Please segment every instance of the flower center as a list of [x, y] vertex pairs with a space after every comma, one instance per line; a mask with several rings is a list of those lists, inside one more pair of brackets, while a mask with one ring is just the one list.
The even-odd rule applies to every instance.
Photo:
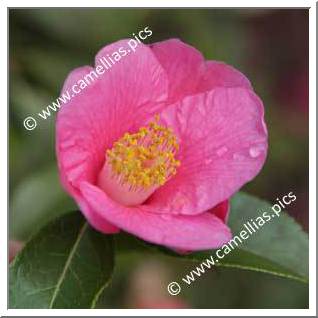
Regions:
[[123, 137], [113, 144], [112, 149], [107, 150], [105, 164], [99, 177], [99, 184], [104, 190], [109, 195], [115, 200], [127, 205], [132, 205], [139, 204], [146, 200], [156, 189], [166, 183], [169, 178], [176, 174], [176, 170], [180, 163], [175, 157], [179, 147], [176, 137], [171, 128], [166, 127], [159, 124], [159, 118], [157, 115], [154, 121], [150, 122], [146, 127], [141, 127], [137, 133], [132, 134], [126, 133]]

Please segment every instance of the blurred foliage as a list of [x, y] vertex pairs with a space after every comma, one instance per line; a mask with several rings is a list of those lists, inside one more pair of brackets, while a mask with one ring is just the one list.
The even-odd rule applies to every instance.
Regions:
[[[264, 103], [269, 134], [269, 155], [263, 170], [254, 181], [243, 188], [248, 191], [270, 201], [292, 190], [297, 196], [297, 201], [289, 212], [306, 229], [308, 225], [308, 10], [279, 10], [249, 9], [231, 10], [215, 9], [211, 10], [187, 9], [9, 9], [10, 86], [9, 137], [10, 237], [22, 240], [26, 239], [42, 225], [57, 215], [74, 208], [75, 204], [61, 188], [56, 167], [54, 132], [55, 116], [41, 122], [34, 131], [26, 131], [23, 126], [23, 118], [39, 112], [57, 98], [67, 74], [75, 67], [93, 63], [94, 56], [101, 47], [116, 40], [129, 37], [148, 25], [154, 34], [146, 40], [150, 43], [176, 37], [196, 47], [208, 59], [221, 60], [236, 67], [248, 76]], [[219, 270], [211, 272], [184, 292], [184, 300], [189, 307], [204, 308], [306, 308], [308, 304], [308, 288], [301, 284], [254, 273], [242, 273], [235, 270]], [[106, 307], [123, 307], [136, 306], [131, 299], [127, 302], [126, 282], [143, 261], [142, 256], [137, 255], [125, 260], [119, 259], [112, 287], [108, 289], [109, 297]], [[164, 265], [171, 270], [172, 277], [188, 270], [187, 265], [166, 257], [163, 261]]]
[[[184, 285], [181, 293], [173, 298], [180, 300], [187, 308], [204, 308], [223, 309], [225, 308], [244, 309], [260, 308], [265, 309], [308, 308], [308, 288], [306, 285], [293, 281], [253, 272], [234, 269], [216, 268], [208, 271], [188, 287]], [[98, 308], [136, 308], [136, 304], [140, 303], [136, 299], [143, 299], [149, 290], [140, 283], [140, 276], [135, 277], [137, 272], [146, 265], [150, 273], [143, 273], [148, 275], [154, 280], [159, 271], [163, 267], [167, 272], [166, 276], [162, 280], [162, 284], [156, 287], [166, 293], [167, 285], [171, 282], [179, 279], [190, 272], [194, 268], [194, 264], [167, 256], [155, 255], [147, 255], [147, 261], [143, 260], [138, 253], [125, 255], [117, 255], [115, 268], [113, 277], [109, 287], [105, 291], [99, 301]], [[172, 304], [167, 308], [180, 308]], [[156, 303], [156, 296], [148, 296], [153, 298]], [[142, 288], [136, 290], [135, 285]], [[159, 308], [158, 304], [153, 308]], [[132, 291], [134, 296], [130, 296]], [[165, 296], [169, 299], [169, 294]]]

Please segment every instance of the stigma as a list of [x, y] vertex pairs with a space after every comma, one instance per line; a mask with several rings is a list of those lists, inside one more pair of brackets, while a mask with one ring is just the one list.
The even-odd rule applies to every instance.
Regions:
[[114, 200], [121, 204], [132, 206], [143, 203], [154, 191], [167, 182], [170, 178], [176, 174], [180, 161], [176, 160], [176, 155], [179, 149], [179, 145], [176, 137], [171, 128], [159, 124], [159, 115], [146, 126], [141, 128], [135, 133], [125, 133], [124, 136], [114, 143], [112, 148], [106, 151], [105, 162], [98, 178], [98, 185]]

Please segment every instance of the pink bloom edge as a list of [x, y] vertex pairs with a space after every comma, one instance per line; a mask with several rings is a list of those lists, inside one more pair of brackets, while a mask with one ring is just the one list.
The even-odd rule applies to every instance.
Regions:
[[[62, 184], [79, 205], [83, 213], [94, 228], [105, 233], [114, 233], [122, 229], [148, 241], [181, 250], [198, 250], [216, 248], [227, 242], [232, 237], [226, 222], [228, 215], [228, 203], [224, 203], [243, 185], [254, 178], [263, 166], [267, 152], [267, 133], [262, 102], [253, 91], [250, 83], [244, 75], [230, 66], [220, 62], [211, 61], [205, 62], [201, 54], [194, 48], [178, 40], [173, 39], [148, 46], [141, 44], [136, 52], [125, 57], [103, 76], [73, 99], [58, 112], [56, 145], [58, 162]], [[162, 123], [171, 127], [177, 135], [180, 145], [178, 157], [182, 163], [175, 176], [159, 189], [144, 204], [134, 207], [128, 207], [117, 204], [96, 186], [96, 178], [103, 164], [106, 150], [126, 132], [133, 132], [153, 118], [159, 112]], [[89, 66], [76, 69], [70, 73], [64, 84], [63, 92], [93, 69]], [[96, 55], [96, 62], [101, 57], [112, 52], [125, 44], [124, 40], [105, 47]]]

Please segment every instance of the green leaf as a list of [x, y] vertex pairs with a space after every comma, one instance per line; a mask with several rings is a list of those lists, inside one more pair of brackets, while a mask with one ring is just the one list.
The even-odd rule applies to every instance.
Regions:
[[[294, 220], [282, 211], [279, 217], [275, 216], [267, 223], [266, 223], [240, 245], [236, 247], [228, 254], [223, 259], [219, 259], [215, 265], [221, 267], [228, 267], [261, 272], [304, 282], [308, 282], [308, 236]], [[252, 219], [254, 220], [264, 212], [271, 212], [271, 204], [247, 194], [240, 192], [234, 196], [231, 202], [231, 210], [229, 224], [234, 236], [244, 229], [244, 224]], [[216, 260], [215, 250], [193, 253], [185, 255], [181, 255], [163, 247], [147, 243], [143, 241], [125, 234], [116, 235], [116, 246], [119, 251], [126, 252], [139, 250], [151, 252], [162, 252], [171, 256], [190, 260], [199, 263], [203, 262], [211, 256]]]
[[[285, 212], [281, 212], [279, 217], [274, 217], [247, 240], [242, 247], [242, 249], [256, 255], [267, 259], [292, 271], [300, 277], [307, 280], [309, 270], [308, 266], [309, 256], [309, 251], [308, 234], [304, 232], [299, 224]], [[244, 193], [238, 193], [231, 201], [231, 212], [229, 225], [236, 235], [242, 230], [243, 224], [253, 218], [254, 220], [264, 212], [268, 212], [272, 216], [272, 204]], [[295, 204], [297, 201], [290, 204]]]
[[114, 263], [112, 237], [95, 231], [86, 222], [78, 211], [63, 216], [45, 227], [29, 241], [10, 266], [9, 277], [9, 308], [94, 308], [99, 296], [110, 280], [112, 275]]

